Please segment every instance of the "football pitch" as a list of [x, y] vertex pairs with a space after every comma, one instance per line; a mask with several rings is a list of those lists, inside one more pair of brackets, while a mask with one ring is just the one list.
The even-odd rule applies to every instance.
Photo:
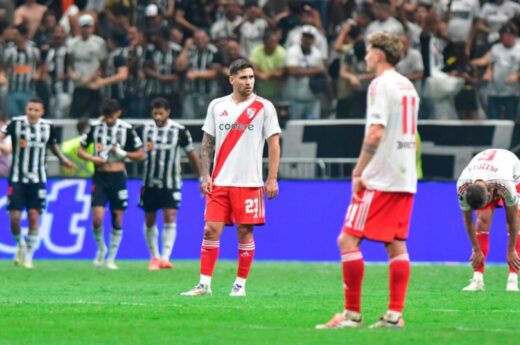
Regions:
[[[402, 330], [315, 330], [313, 325], [326, 321], [342, 308], [342, 287], [339, 263], [255, 262], [247, 287], [248, 296], [244, 298], [228, 297], [237, 266], [233, 261], [218, 262], [212, 286], [214, 296], [192, 298], [178, 296], [198, 283], [198, 261], [176, 261], [174, 271], [147, 272], [145, 261], [120, 261], [120, 271], [97, 270], [87, 261], [35, 261], [36, 268], [31, 271], [14, 267], [11, 261], [0, 261], [0, 344], [252, 344], [508, 344], [518, 344], [520, 335], [520, 293], [505, 293], [507, 266], [489, 266], [485, 277], [487, 292], [463, 293], [460, 289], [466, 285], [471, 274], [469, 266], [414, 265], [405, 313], [406, 328]], [[387, 265], [366, 265], [362, 314], [367, 325], [373, 322], [385, 311], [387, 301]]]

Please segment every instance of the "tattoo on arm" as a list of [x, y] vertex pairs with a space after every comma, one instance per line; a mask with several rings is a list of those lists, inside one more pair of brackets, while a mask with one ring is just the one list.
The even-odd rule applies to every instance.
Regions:
[[369, 144], [365, 142], [364, 142], [362, 147], [362, 151], [363, 151], [371, 155], [373, 155], [376, 153], [378, 146], [379, 145]]
[[215, 149], [215, 138], [208, 134], [204, 133], [201, 148], [201, 160], [202, 172], [202, 176], [206, 176], [210, 174], [210, 168]]

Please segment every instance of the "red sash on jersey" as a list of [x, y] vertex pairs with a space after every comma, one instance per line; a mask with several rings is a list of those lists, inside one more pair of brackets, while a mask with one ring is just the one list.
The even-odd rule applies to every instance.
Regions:
[[263, 103], [255, 99], [240, 115], [236, 121], [233, 125], [233, 128], [228, 134], [224, 140], [217, 156], [215, 165], [213, 171], [213, 180], [216, 179], [224, 164], [224, 163], [242, 135], [243, 135], [249, 124], [253, 121], [257, 114], [261, 111], [263, 107]]

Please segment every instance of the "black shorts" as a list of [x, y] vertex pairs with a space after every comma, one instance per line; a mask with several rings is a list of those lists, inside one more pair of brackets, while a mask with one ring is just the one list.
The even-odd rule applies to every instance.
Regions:
[[111, 210], [125, 210], [128, 205], [128, 193], [126, 183], [127, 181], [126, 172], [95, 172], [92, 178], [91, 207], [105, 207], [108, 200]]
[[139, 207], [143, 209], [146, 212], [154, 212], [160, 209], [179, 209], [181, 201], [181, 194], [180, 190], [175, 189], [171, 189], [152, 187], [147, 187], [143, 186], [141, 190]]
[[7, 209], [12, 210], [37, 209], [40, 211], [45, 210], [47, 193], [45, 183], [9, 183], [8, 190], [8, 204]]

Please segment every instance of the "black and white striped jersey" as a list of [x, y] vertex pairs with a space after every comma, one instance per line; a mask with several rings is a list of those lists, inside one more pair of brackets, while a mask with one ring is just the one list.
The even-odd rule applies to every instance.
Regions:
[[36, 124], [30, 124], [26, 116], [19, 116], [14, 118], [1, 129], [2, 133], [11, 137], [13, 152], [12, 163], [8, 180], [12, 183], [43, 183], [47, 181], [46, 170], [46, 153], [47, 145], [59, 143], [58, 141], [55, 128], [49, 120], [40, 119]]
[[[128, 50], [125, 48], [117, 48], [117, 49], [109, 53], [106, 66], [105, 73], [105, 77], [109, 77], [117, 74], [119, 68], [122, 67], [127, 66], [128, 56]], [[125, 82], [119, 82], [106, 86], [103, 91], [105, 97], [112, 98], [123, 101], [125, 97]]]
[[66, 46], [63, 45], [59, 47], [52, 47], [48, 52], [45, 61], [47, 68], [49, 74], [51, 79], [50, 84], [50, 90], [52, 95], [64, 93], [72, 94], [73, 88], [73, 81], [68, 77], [64, 79], [62, 78], [67, 75], [67, 70], [69, 63], [69, 59]]
[[93, 155], [104, 159], [108, 158], [110, 150], [115, 146], [130, 152], [137, 150], [143, 146], [142, 142], [136, 132], [130, 124], [122, 120], [118, 119], [113, 126], [108, 126], [104, 121], [98, 120], [92, 122], [89, 132], [83, 135], [81, 139], [81, 146], [87, 147], [91, 144], [94, 144], [94, 150]]
[[138, 132], [145, 145], [146, 158], [144, 170], [143, 184], [148, 187], [154, 187], [172, 189], [180, 189], [182, 184], [181, 175], [181, 167], [180, 162], [181, 156], [180, 147], [187, 153], [194, 150], [192, 138], [190, 132], [182, 125], [170, 119], [163, 127], [158, 127], [153, 120], [138, 128]]
[[[204, 50], [200, 51], [194, 46], [190, 47], [188, 54], [188, 70], [193, 70], [202, 71], [209, 70], [217, 66], [221, 67], [222, 61], [222, 57], [215, 45], [209, 44]], [[184, 84], [187, 92], [193, 94], [209, 95], [214, 93], [216, 91], [217, 85], [216, 79], [197, 79], [193, 80], [187, 80]]]
[[[175, 73], [175, 63], [182, 49], [179, 45], [173, 42], [169, 42], [167, 50], [165, 51], [155, 46], [148, 47], [145, 57], [145, 66], [158, 72], [162, 75], [170, 75]], [[164, 82], [153, 78], [147, 77], [145, 84], [145, 93], [148, 95], [158, 95], [156, 94], [164, 95], [179, 91], [179, 81], [169, 82]]]
[[34, 91], [35, 85], [33, 78], [40, 60], [40, 54], [39, 49], [34, 46], [34, 44], [27, 44], [25, 48], [21, 49], [14, 45], [11, 45], [5, 50], [3, 60], [3, 65], [9, 81], [8, 88], [9, 92], [30, 92]]

